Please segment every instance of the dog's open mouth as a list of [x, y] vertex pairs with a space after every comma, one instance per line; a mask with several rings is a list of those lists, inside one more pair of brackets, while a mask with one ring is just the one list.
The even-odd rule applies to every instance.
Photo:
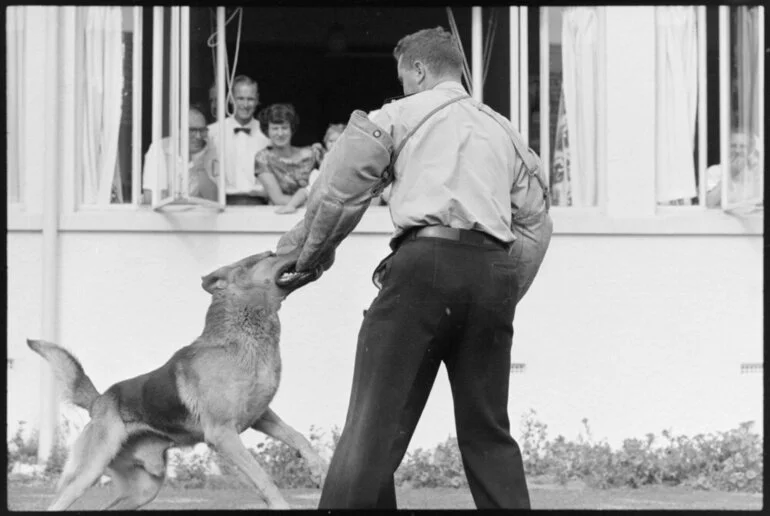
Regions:
[[318, 266], [310, 271], [304, 271], [300, 272], [295, 270], [296, 263], [290, 263], [280, 269], [276, 277], [276, 284], [281, 288], [294, 290], [306, 284], [319, 278], [322, 273], [322, 267]]

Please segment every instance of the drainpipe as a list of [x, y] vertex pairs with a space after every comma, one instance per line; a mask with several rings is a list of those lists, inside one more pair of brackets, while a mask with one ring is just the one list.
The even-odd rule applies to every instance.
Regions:
[[[58, 338], [59, 228], [59, 175], [60, 165], [58, 161], [60, 149], [59, 137], [61, 136], [59, 110], [63, 107], [57, 101], [57, 91], [59, 66], [57, 57], [60, 50], [58, 46], [59, 26], [57, 22], [61, 7], [46, 7], [44, 10], [48, 55], [45, 61], [47, 80], [46, 93], [46, 112], [56, 119], [44, 124], [45, 138], [44, 142], [45, 162], [43, 186], [42, 225], [42, 253], [43, 259], [42, 282], [42, 338], [57, 343]], [[41, 465], [46, 463], [56, 441], [56, 431], [59, 419], [58, 402], [55, 380], [50, 365], [44, 359], [41, 363], [41, 386], [38, 461]]]
[[478, 101], [483, 101], [483, 72], [484, 64], [482, 60], [482, 7], [472, 7], [471, 30], [471, 51], [472, 57], [471, 62], [472, 74], [472, 84], [473, 98]]

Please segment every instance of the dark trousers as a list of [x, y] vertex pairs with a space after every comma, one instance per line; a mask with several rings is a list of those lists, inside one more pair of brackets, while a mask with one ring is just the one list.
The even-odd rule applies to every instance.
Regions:
[[445, 362], [452, 392], [458, 441], [465, 471], [477, 508], [530, 508], [530, 503], [520, 450], [510, 433], [507, 411], [513, 322], [518, 289], [514, 269], [515, 264], [503, 247], [492, 244], [477, 245], [436, 238], [406, 239], [387, 262], [382, 277], [382, 288], [364, 317], [358, 340], [351, 395], [345, 426], [333, 457], [318, 508], [397, 508], [393, 475], [402, 460], [428, 397], [441, 362]]

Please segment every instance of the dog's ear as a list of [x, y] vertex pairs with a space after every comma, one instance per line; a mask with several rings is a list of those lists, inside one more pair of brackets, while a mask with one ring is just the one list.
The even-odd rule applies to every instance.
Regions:
[[229, 273], [231, 269], [231, 266], [225, 266], [207, 275], [202, 277], [202, 288], [207, 292], [213, 295], [215, 291], [226, 287], [229, 281]]

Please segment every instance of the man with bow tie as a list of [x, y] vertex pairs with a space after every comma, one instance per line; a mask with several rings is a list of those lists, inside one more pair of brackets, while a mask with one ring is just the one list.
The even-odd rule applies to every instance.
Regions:
[[[225, 171], [226, 205], [248, 205], [267, 204], [267, 198], [264, 189], [254, 176], [254, 160], [256, 153], [269, 145], [270, 141], [262, 132], [258, 122], [253, 118], [258, 103], [258, 86], [256, 81], [245, 75], [238, 75], [232, 82], [233, 115], [224, 119], [224, 151], [226, 155]], [[220, 121], [209, 124], [209, 136], [215, 148], [220, 149], [222, 135], [220, 129]]]

